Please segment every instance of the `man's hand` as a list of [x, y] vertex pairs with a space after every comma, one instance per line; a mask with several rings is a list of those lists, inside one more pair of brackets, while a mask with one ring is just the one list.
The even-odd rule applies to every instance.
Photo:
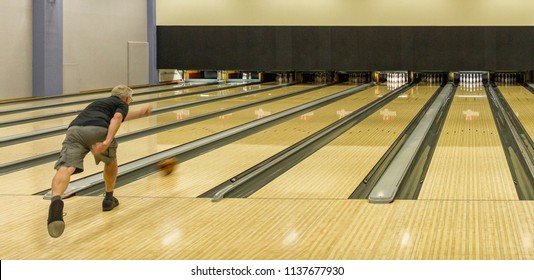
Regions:
[[100, 154], [107, 150], [109, 147], [110, 143], [102, 142], [97, 142], [96, 144], [92, 145], [91, 150], [92, 154], [95, 155], [95, 156]]
[[128, 113], [125, 120], [127, 121], [150, 115], [152, 112], [152, 108], [149, 104], [148, 106], [142, 108], [138, 110]]
[[140, 114], [143, 116], [147, 116], [151, 114], [152, 110], [152, 108], [149, 104], [149, 106], [147, 106], [143, 108], [140, 110]]

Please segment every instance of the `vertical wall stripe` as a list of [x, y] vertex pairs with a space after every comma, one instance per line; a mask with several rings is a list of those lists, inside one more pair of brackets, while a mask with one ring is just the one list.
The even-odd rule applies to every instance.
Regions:
[[63, 9], [62, 0], [33, 0], [32, 27], [33, 27], [32, 48], [32, 78], [33, 96], [50, 96], [62, 94], [63, 82]]
[[156, 0], [147, 0], [147, 40], [149, 44], [149, 83], [152, 85], [159, 83], [159, 78], [156, 61], [157, 61], [156, 43], [157, 39], [156, 29]]

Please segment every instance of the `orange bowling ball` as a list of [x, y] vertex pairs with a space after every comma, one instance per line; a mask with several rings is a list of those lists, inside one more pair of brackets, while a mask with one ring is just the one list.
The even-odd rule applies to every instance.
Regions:
[[176, 168], [178, 164], [178, 160], [177, 162], [176, 158], [173, 157], [164, 160], [159, 163], [159, 166], [160, 170], [165, 174], [163, 175], [168, 175], [172, 173]]

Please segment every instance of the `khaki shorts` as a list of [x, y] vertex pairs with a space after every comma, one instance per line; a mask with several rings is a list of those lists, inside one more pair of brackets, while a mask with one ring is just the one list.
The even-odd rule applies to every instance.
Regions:
[[[84, 170], [83, 163], [85, 156], [91, 151], [91, 146], [98, 142], [103, 142], [106, 138], [108, 129], [106, 128], [95, 126], [72, 126], [67, 131], [65, 139], [63, 142], [62, 147], [58, 161], [56, 163], [54, 168], [57, 169], [62, 166], [75, 167], [76, 169], [74, 174], [82, 172]], [[101, 161], [107, 164], [111, 163], [116, 160], [116, 153], [118, 144], [114, 138], [112, 142], [107, 150], [97, 156], [94, 156], [96, 165]]]

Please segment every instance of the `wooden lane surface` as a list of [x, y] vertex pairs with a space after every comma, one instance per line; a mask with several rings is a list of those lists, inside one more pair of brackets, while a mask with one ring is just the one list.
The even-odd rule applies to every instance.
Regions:
[[250, 197], [256, 198], [291, 198], [344, 199], [348, 198], [410, 122], [439, 87], [418, 86], [409, 90], [403, 97], [392, 101], [358, 124], [268, 184]]
[[[28, 124], [23, 124], [0, 128], [0, 133], [5, 136], [34, 131], [69, 124], [71, 120], [75, 118], [75, 114], [71, 116], [68, 116], [49, 120], [35, 121]], [[18, 113], [0, 116], [0, 121], [5, 122], [28, 118], [29, 117], [37, 117], [46, 116], [52, 114], [81, 110], [89, 104], [89, 100], [87, 103], [57, 107], [49, 109], [40, 109], [32, 111]], [[213, 85], [211, 86], [207, 86], [181, 90], [173, 90], [166, 92], [157, 93], [138, 97], [134, 97], [134, 101], [130, 109], [134, 110], [147, 105], [143, 104], [136, 105], [136, 101], [145, 100], [156, 97], [160, 97], [192, 92], [202, 90], [214, 89], [219, 86]], [[161, 106], [173, 104], [171, 99], [161, 101]], [[103, 95], [99, 95], [100, 98], [106, 97], [110, 95], [109, 91]], [[25, 106], [36, 106], [33, 104], [29, 104]], [[56, 102], [60, 102], [58, 99]]]
[[525, 88], [521, 86], [499, 86], [499, 89], [523, 126], [531, 138], [534, 139], [534, 95], [530, 91]]
[[[339, 119], [341, 112], [345, 111], [341, 116], [362, 107], [376, 99], [376, 90], [382, 93], [386, 92], [386, 87], [380, 87], [369, 89], [320, 108], [313, 111], [313, 116], [308, 115], [309, 119], [303, 119], [305, 115], [297, 117], [242, 139], [183, 163], [179, 167], [173, 174], [166, 176], [158, 174], [141, 179], [117, 190], [117, 195], [124, 196], [162, 196], [195, 197], [200, 195], [221, 183], [244, 171]], [[337, 91], [344, 89], [338, 87]]]
[[[110, 95], [111, 91], [112, 90], [100, 93], [89, 93], [76, 96], [69, 96], [69, 94], [64, 95], [64, 98], [60, 97], [59, 98], [45, 99], [35, 99], [31, 98], [27, 99], [23, 102], [3, 104], [0, 101], [0, 111], [8, 110], [12, 110], [32, 106], [40, 106], [50, 104], [55, 104], [59, 103], [77, 101], [81, 101], [106, 97]], [[179, 91], [183, 90], [184, 86], [180, 85], [161, 85], [163, 86], [158, 86], [146, 88], [133, 89], [134, 98], [136, 93], [142, 93], [159, 90]], [[207, 86], [200, 86], [195, 88], [200, 90], [209, 88], [214, 85]], [[1, 118], [0, 121], [4, 121]]]
[[[321, 98], [350, 87], [347, 86], [334, 86], [319, 90], [303, 95], [296, 96], [286, 99], [233, 113], [232, 115], [225, 118], [216, 117], [205, 121], [147, 136], [119, 144], [118, 157], [119, 164], [123, 164], [203, 137], [252, 121], [257, 118], [256, 112], [263, 112], [262, 114], [272, 113], [273, 114], [310, 101]], [[54, 163], [46, 163], [38, 166], [1, 176], [0, 179], [3, 183], [0, 187], [0, 194], [33, 194], [50, 188], [50, 182], [55, 172], [53, 168]], [[75, 175], [70, 179], [75, 180], [102, 171], [103, 165], [95, 166], [93, 157], [89, 155], [84, 160], [85, 172]], [[283, 89], [288, 93], [294, 91], [293, 87]], [[213, 105], [212, 110], [219, 110], [218, 105]]]
[[[227, 94], [231, 94], [243, 91], [243, 88], [223, 89], [210, 93], [206, 93], [201, 96], [196, 95], [180, 97], [181, 94], [202, 90], [197, 88], [183, 90], [157, 93], [156, 94], [139, 97], [140, 100], [148, 100], [152, 98], [167, 96], [176, 95], [176, 98], [163, 100], [151, 103], [154, 108], [159, 108], [185, 102], [188, 102], [211, 97]], [[15, 135], [17, 134], [31, 132], [44, 129], [67, 125], [77, 116], [75, 115], [74, 115], [48, 120], [37, 121], [30, 123], [0, 128], [0, 133], [4, 136]], [[16, 120], [27, 117], [32, 117], [37, 114], [40, 116], [45, 116], [53, 113], [68, 112], [85, 108], [89, 104], [82, 104], [80, 105], [74, 105], [66, 107], [62, 107], [47, 109], [42, 109], [37, 111], [18, 113], [16, 117], [12, 115], [0, 116], [0, 122], [5, 118]], [[134, 96], [134, 101], [129, 109], [133, 111], [148, 105], [147, 103], [137, 104], [138, 98]], [[268, 85], [254, 85], [245, 87], [248, 89], [258, 89]], [[215, 89], [220, 86], [211, 86], [209, 87], [203, 87], [203, 89]]]
[[455, 95], [442, 131], [418, 199], [467, 200], [517, 200], [518, 197], [493, 117], [484, 89], [473, 92], [466, 91], [459, 87]]
[[[183, 119], [215, 111], [214, 107], [219, 110], [252, 102], [266, 99], [287, 93], [287, 89], [281, 88], [252, 95], [219, 101], [209, 104], [205, 104], [156, 115], [146, 117], [125, 122], [123, 122], [117, 134], [119, 136], [123, 134], [144, 129], [158, 125], [174, 122], [179, 119]], [[0, 163], [7, 163], [41, 154], [59, 150], [64, 139], [65, 135], [60, 135], [54, 136], [0, 148]], [[214, 92], [210, 97], [223, 94], [234, 94], [243, 91], [243, 88], [236, 88], [218, 92]], [[171, 102], [186, 102], [200, 99], [208, 97], [191, 96], [177, 99]], [[169, 101], [164, 101], [154, 102], [154, 107], [162, 107], [168, 105]], [[289, 88], [296, 92], [302, 87], [296, 86]], [[260, 88], [256, 86], [249, 90]], [[131, 110], [136, 110], [133, 106]]]
[[0, 233], [1, 260], [18, 259], [116, 259], [232, 260], [431, 260], [534, 260], [534, 203], [530, 201], [400, 200], [390, 204], [371, 204], [364, 200], [292, 199], [227, 199], [213, 204], [209, 199], [158, 197], [120, 197], [122, 205], [110, 212], [102, 212], [100, 206], [102, 197], [74, 197], [66, 200], [66, 230], [60, 238], [50, 238], [45, 230], [49, 201], [33, 196], [0, 196], [0, 224], [3, 229]]

